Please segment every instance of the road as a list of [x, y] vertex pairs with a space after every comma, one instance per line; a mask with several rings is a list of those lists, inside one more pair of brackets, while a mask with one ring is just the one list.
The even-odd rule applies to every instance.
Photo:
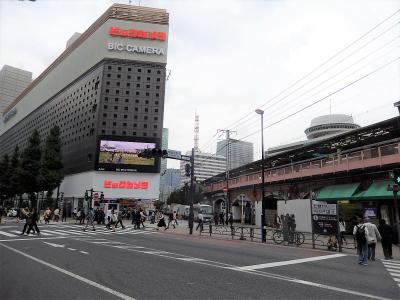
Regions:
[[0, 225], [0, 299], [183, 299], [366, 299], [399, 299], [400, 269], [400, 262], [375, 260], [367, 266], [358, 265], [356, 256], [301, 248], [259, 244], [246, 241], [221, 240], [151, 229], [135, 230], [130, 226], [113, 232], [98, 226], [96, 231], [83, 232], [77, 224], [53, 224], [42, 226], [42, 236], [19, 236], [22, 225], [12, 224], [7, 226]]

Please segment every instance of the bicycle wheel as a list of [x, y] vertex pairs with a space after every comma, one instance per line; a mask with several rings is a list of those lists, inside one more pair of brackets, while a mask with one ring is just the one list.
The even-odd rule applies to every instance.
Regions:
[[273, 234], [273, 240], [276, 244], [280, 244], [283, 243], [284, 239], [284, 237], [282, 231], [278, 230], [276, 230]]
[[305, 237], [303, 233], [301, 232], [296, 232], [296, 245], [298, 246], [304, 243], [305, 239]]

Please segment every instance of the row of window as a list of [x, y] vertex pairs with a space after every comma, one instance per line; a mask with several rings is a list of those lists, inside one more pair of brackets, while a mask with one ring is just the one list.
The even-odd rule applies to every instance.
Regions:
[[[120, 81], [114, 82], [106, 81], [106, 85], [109, 86], [114, 86], [115, 83], [115, 86], [121, 86], [121, 82], [118, 82]], [[131, 82], [127, 82], [126, 85], [126, 87], [133, 87], [133, 83], [131, 86]], [[151, 87], [151, 85], [150, 84], [146, 84], [145, 87], [146, 89], [150, 89]], [[137, 83], [136, 86], [136, 88], [142, 88], [142, 85], [139, 83]], [[157, 90], [161, 89], [160, 88], [160, 85], [156, 85], [155, 88]], [[143, 87], [144, 89], [144, 86]]]
[[[117, 132], [116, 130], [108, 130], [103, 129], [102, 131], [101, 129], [101, 134], [104, 135], [115, 135], [118, 133]], [[149, 136], [156, 137], [157, 137], [157, 133], [152, 133], [152, 136], [150, 132], [149, 134], [146, 132], [142, 132], [142, 136], [145, 137]], [[119, 131], [118, 134], [124, 135], [124, 136], [128, 135], [128, 133], [126, 130]], [[138, 132], [134, 131], [132, 132], [128, 132], [133, 136], [137, 136], [138, 134]]]
[[[128, 72], [132, 72], [132, 70], [136, 71], [136, 72], [140, 73], [142, 72], [142, 68], [140, 67], [138, 68], [126, 67], [126, 69]], [[118, 67], [114, 67], [119, 71], [123, 71], [123, 67], [119, 66]], [[152, 73], [152, 69], [148, 69], [146, 70], [148, 74]], [[109, 70], [113, 70], [113, 66], [108, 66], [107, 69]], [[157, 75], [158, 74], [161, 74], [161, 70], [156, 70]], [[125, 68], [124, 69], [125, 71]], [[134, 70], [135, 69], [137, 70]]]

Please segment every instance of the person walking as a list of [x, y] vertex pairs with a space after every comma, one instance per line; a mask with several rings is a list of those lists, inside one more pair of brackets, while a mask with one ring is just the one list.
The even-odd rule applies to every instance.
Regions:
[[109, 217], [109, 221], [107, 225], [106, 224], [106, 228], [111, 229], [111, 226], [114, 233], [115, 231], [115, 225], [117, 221], [117, 215], [114, 210], [115, 209], [112, 209]]
[[360, 223], [360, 224], [354, 226], [353, 231], [353, 235], [355, 236], [357, 243], [357, 248], [359, 256], [358, 260], [360, 261], [358, 263], [363, 265], [366, 266], [368, 265], [368, 247], [367, 236], [369, 235], [367, 227], [361, 222]]
[[219, 215], [219, 223], [222, 225], [226, 224], [225, 223], [224, 217], [224, 213], [221, 209], [221, 211]]
[[27, 229], [31, 222], [31, 217], [30, 212], [28, 207], [26, 207], [21, 209], [21, 219], [25, 219], [26, 221], [23, 228], [22, 233], [21, 231], [20, 235], [24, 235]]
[[165, 227], [165, 231], [167, 229], [169, 229], [169, 225], [172, 223], [174, 229], [175, 229], [175, 225], [173, 221], [173, 217], [172, 213], [169, 213], [168, 216], [168, 224], [166, 228]]
[[387, 224], [385, 220], [381, 219], [379, 223], [380, 223], [378, 229], [380, 233], [381, 237], [381, 242], [384, 255], [385, 259], [393, 259], [392, 252], [392, 238], [393, 230], [391, 226]]
[[[144, 223], [146, 219], [146, 217], [143, 210], [141, 208], [140, 211], [140, 222], [142, 225], [144, 229], [145, 227]], [[140, 229], [140, 224], [139, 227]]]
[[40, 235], [40, 231], [37, 225], [38, 215], [34, 208], [32, 208], [31, 213], [29, 225], [29, 227], [27, 231], [28, 236], [31, 230], [33, 231], [34, 234], [35, 230], [39, 237]]
[[93, 208], [90, 208], [87, 216], [87, 220], [86, 225], [83, 229], [83, 231], [86, 231], [87, 227], [91, 225], [92, 227], [92, 231], [95, 231], [94, 221], [95, 217]]
[[59, 214], [60, 212], [58, 206], [54, 211], [54, 221], [57, 222], [59, 221]]
[[123, 218], [122, 212], [120, 211], [118, 211], [117, 217], [117, 221], [115, 225], [116, 228], [118, 224], [121, 224], [122, 229], [126, 228], [125, 227], [123, 224], [122, 220]]
[[157, 225], [157, 229], [158, 231], [160, 227], [164, 227], [165, 228], [164, 230], [168, 229], [167, 228], [165, 220], [163, 215], [162, 215], [159, 220]]
[[76, 221], [77, 217], [77, 213], [78, 211], [76, 207], [74, 207], [72, 214], [73, 215], [73, 219], [75, 219]]
[[81, 209], [80, 214], [80, 218], [79, 223], [80, 225], [84, 225], [85, 221], [85, 217], [86, 217], [84, 210]]
[[203, 230], [203, 213], [202, 215], [201, 210], [198, 214], [198, 224], [196, 228], [196, 232], [199, 228], [200, 226], [200, 232], [204, 231]]
[[3, 206], [0, 205], [0, 224], [2, 224], [2, 218], [4, 211]]
[[346, 229], [346, 225], [345, 221], [341, 218], [339, 218], [339, 224], [341, 239], [340, 243], [342, 244], [343, 240], [347, 246], [347, 242], [345, 238]]
[[45, 224], [49, 224], [51, 215], [51, 211], [49, 207], [47, 207], [47, 208], [44, 212], [44, 216]]
[[177, 212], [175, 211], [173, 211], [173, 224], [175, 225], [179, 225], [177, 221]]
[[80, 208], [79, 211], [78, 209], [75, 215], [75, 223], [76, 225], [78, 221], [80, 221], [81, 212]]
[[375, 252], [376, 244], [378, 240], [381, 240], [381, 236], [375, 224], [371, 223], [369, 218], [365, 218], [364, 220], [364, 224], [368, 230], [367, 240], [368, 244], [368, 259], [374, 261], [375, 259]]
[[65, 203], [62, 211], [62, 218], [61, 222], [67, 222], [66, 217], [67, 219], [67, 211]]

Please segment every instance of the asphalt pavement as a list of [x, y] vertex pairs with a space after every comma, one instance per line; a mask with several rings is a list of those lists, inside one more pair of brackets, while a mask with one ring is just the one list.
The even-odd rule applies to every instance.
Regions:
[[83, 231], [79, 225], [63, 224], [40, 225], [43, 236], [20, 236], [16, 233], [21, 230], [22, 224], [8, 223], [0, 226], [0, 299], [222, 299], [379, 299], [400, 299], [400, 262], [395, 260], [389, 261], [375, 260], [365, 266], [357, 265], [357, 256], [302, 248], [260, 244], [244, 241], [191, 236], [181, 230], [157, 231], [153, 228], [135, 230], [130, 224], [124, 229], [118, 228], [115, 233], [98, 225], [95, 231]]

